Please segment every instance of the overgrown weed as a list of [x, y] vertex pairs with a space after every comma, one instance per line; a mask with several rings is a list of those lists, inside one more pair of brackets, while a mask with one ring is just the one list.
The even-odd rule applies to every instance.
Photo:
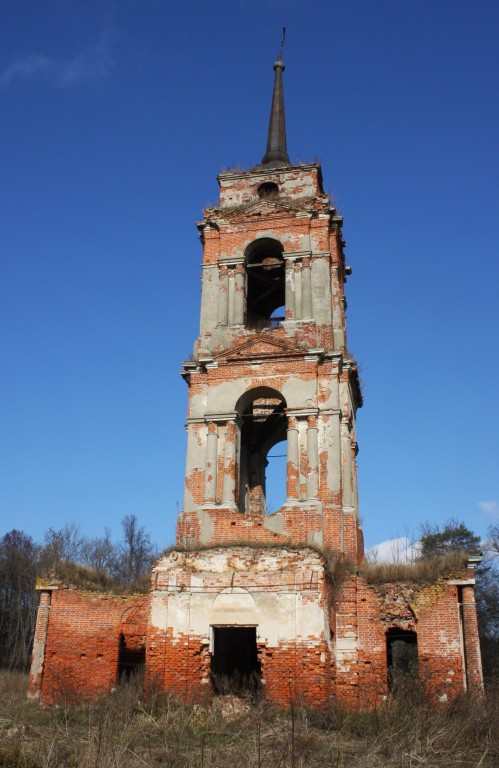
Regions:
[[454, 551], [445, 555], [437, 556], [406, 563], [373, 563], [368, 560], [364, 560], [359, 569], [359, 574], [369, 583], [374, 584], [400, 582], [427, 583], [433, 583], [440, 578], [449, 577], [462, 573], [465, 568], [468, 556], [466, 552]]
[[164, 768], [271, 768], [316, 768], [320, 766], [364, 768], [496, 768], [499, 763], [499, 697], [497, 684], [492, 686], [484, 699], [464, 696], [446, 707], [436, 707], [407, 689], [370, 712], [344, 712], [333, 702], [321, 711], [310, 711], [294, 702], [289, 712], [279, 712], [262, 699], [250, 706], [230, 706], [229, 697], [218, 697], [213, 705], [185, 704], [152, 688], [146, 698], [140, 679], [118, 686], [115, 692], [92, 702], [46, 707], [27, 702], [25, 677], [11, 673], [0, 673], [0, 767], [7, 768], [131, 768], [160, 766]]

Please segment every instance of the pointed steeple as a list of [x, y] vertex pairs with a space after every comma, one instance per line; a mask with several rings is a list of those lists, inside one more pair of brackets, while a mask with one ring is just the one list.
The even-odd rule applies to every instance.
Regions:
[[282, 60], [282, 55], [280, 51], [278, 57], [273, 66], [274, 67], [275, 75], [267, 142], [266, 153], [262, 160], [262, 165], [271, 166], [290, 165], [289, 157], [287, 153], [283, 86], [283, 73], [285, 66]]

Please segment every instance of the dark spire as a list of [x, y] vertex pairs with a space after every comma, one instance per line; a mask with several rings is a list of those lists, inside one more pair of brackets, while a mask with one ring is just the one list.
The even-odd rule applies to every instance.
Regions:
[[274, 65], [275, 76], [269, 124], [266, 153], [262, 160], [262, 165], [272, 166], [276, 166], [285, 164], [289, 165], [290, 161], [287, 153], [285, 119], [284, 103], [283, 80], [283, 73], [285, 66], [282, 60], [282, 55], [280, 51]]

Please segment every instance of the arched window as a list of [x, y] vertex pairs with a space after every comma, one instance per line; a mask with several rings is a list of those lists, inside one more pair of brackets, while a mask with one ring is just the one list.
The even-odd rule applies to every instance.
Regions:
[[[284, 270], [283, 247], [279, 241], [269, 238], [263, 238], [255, 241], [249, 246], [246, 252], [247, 285], [246, 304], [246, 327], [255, 329], [275, 326], [281, 323], [284, 318], [285, 292], [285, 275]], [[282, 307], [282, 314], [280, 315], [275, 311]]]
[[[249, 391], [241, 399], [237, 407], [242, 421], [240, 451], [240, 470], [239, 507], [241, 512], [248, 514], [259, 514], [264, 515], [267, 511], [267, 478], [268, 454], [275, 445], [286, 439], [285, 399], [277, 391], [263, 387]], [[285, 483], [286, 465], [284, 461], [283, 467]]]
[[258, 194], [261, 199], [270, 199], [270, 200], [278, 198], [279, 194], [279, 189], [278, 185], [274, 182], [263, 182], [258, 188]]

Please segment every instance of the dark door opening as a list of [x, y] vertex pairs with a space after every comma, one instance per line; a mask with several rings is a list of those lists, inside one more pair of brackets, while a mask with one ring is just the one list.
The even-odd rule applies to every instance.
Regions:
[[145, 648], [127, 648], [126, 640], [123, 634], [120, 633], [118, 663], [118, 678], [119, 682], [124, 683], [129, 682], [132, 678], [137, 679], [143, 678], [145, 659]]
[[261, 672], [257, 654], [256, 635], [256, 627], [213, 627], [213, 650], [211, 660], [212, 681], [214, 693], [219, 695], [256, 693], [260, 685]]
[[409, 679], [414, 680], [418, 680], [418, 659], [417, 634], [412, 631], [394, 628], [389, 630], [386, 635], [387, 650], [388, 681], [390, 690], [394, 691], [399, 684]]

